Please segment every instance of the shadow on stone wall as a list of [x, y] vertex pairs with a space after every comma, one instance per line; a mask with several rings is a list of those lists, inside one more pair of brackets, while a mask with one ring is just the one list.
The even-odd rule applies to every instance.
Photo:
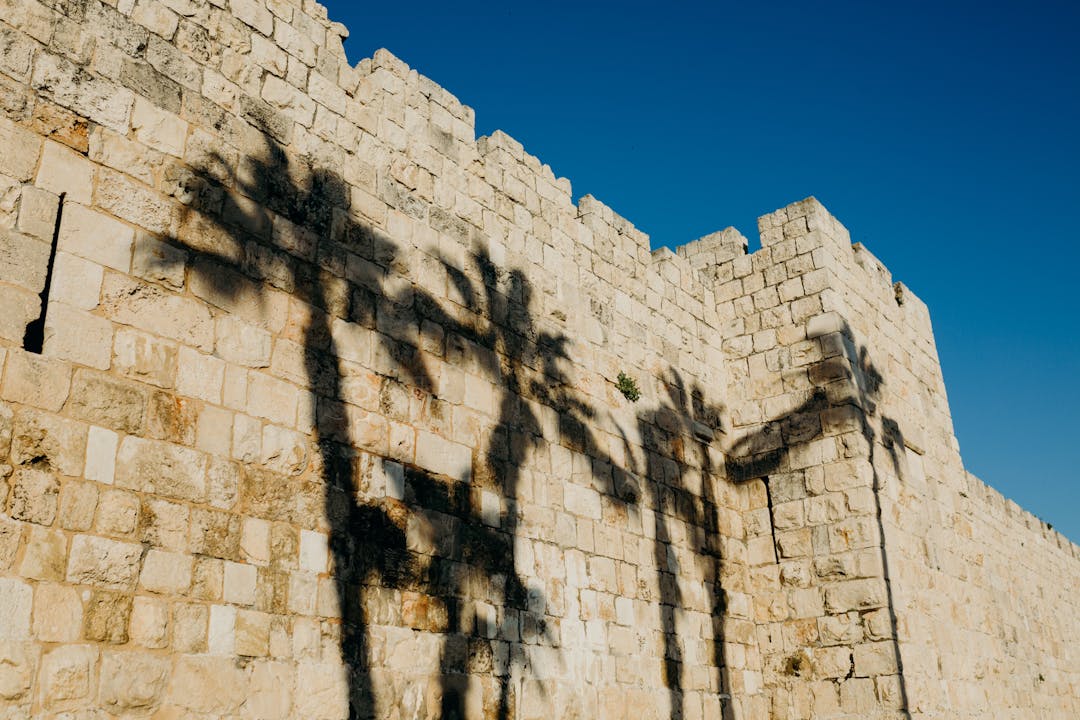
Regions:
[[886, 546], [880, 495], [884, 481], [877, 463], [878, 442], [887, 450], [895, 478], [903, 480], [905, 463], [903, 438], [898, 421], [878, 411], [885, 379], [872, 361], [864, 344], [856, 350], [853, 331], [845, 319], [837, 331], [821, 337], [822, 348], [827, 356], [812, 367], [809, 378], [816, 384], [808, 399], [794, 410], [768, 422], [759, 430], [737, 441], [729, 450], [725, 458], [728, 478], [736, 483], [762, 479], [767, 494], [771, 524], [773, 511], [770, 475], [787, 470], [786, 462], [794, 446], [824, 437], [824, 416], [833, 413], [835, 423], [851, 422], [866, 445], [867, 459], [872, 469], [872, 485], [878, 545], [881, 556], [891, 634], [898, 670], [901, 711], [905, 717], [910, 717], [908, 694], [904, 675], [895, 603]]
[[[464, 268], [438, 259], [461, 303], [454, 306], [412, 283], [391, 281], [390, 269], [406, 276], [410, 259], [392, 240], [349, 215], [349, 186], [333, 171], [306, 166], [269, 140], [262, 156], [243, 158], [235, 170], [225, 157], [210, 156], [200, 168], [173, 170], [173, 195], [188, 207], [177, 242], [194, 253], [189, 266], [215, 304], [227, 309], [266, 283], [298, 297], [313, 308], [302, 329], [303, 364], [313, 403], [315, 476], [286, 476], [247, 467], [240, 497], [246, 512], [277, 520], [302, 520], [287, 513], [293, 495], [323, 494], [340, 627], [336, 641], [348, 672], [350, 718], [375, 717], [374, 688], [398, 692], [394, 676], [373, 663], [372, 622], [396, 624], [441, 635], [438, 677], [423, 692], [424, 714], [450, 720], [482, 710], [484, 718], [515, 718], [519, 699], [510, 680], [513, 667], [525, 667], [525, 643], [558, 644], [559, 633], [543, 610], [548, 599], [518, 573], [515, 541], [522, 470], [545, 434], [535, 403], [555, 410], [560, 443], [589, 457], [594, 488], [630, 504], [639, 501], [638, 479], [617, 466], [588, 428], [595, 411], [571, 389], [567, 336], [541, 329], [531, 313], [532, 289], [523, 272], [502, 270], [479, 245]], [[456, 476], [437, 473], [385, 456], [387, 425], [380, 418], [447, 428], [452, 407], [438, 396], [440, 381], [423, 362], [421, 348], [433, 349], [455, 365], [471, 367], [495, 386], [495, 424], [477, 433], [471, 463]], [[695, 539], [719, 598], [719, 551], [713, 498], [693, 499], [680, 485], [681, 467], [672, 472], [673, 459], [687, 451], [676, 438], [688, 395], [676, 376], [671, 407], [641, 419], [642, 434], [650, 444], [650, 503], [656, 503], [656, 560], [667, 568], [667, 534], [660, 516], [663, 509], [695, 525]], [[377, 331], [376, 366], [387, 374], [378, 381], [378, 407], [367, 413], [343, 402], [355, 366], [349, 365], [333, 327], [343, 321]], [[672, 717], [681, 717], [681, 662], [672, 620], [682, 601], [673, 571], [660, 576], [667, 659], [665, 678], [672, 695]], [[272, 610], [286, 611], [287, 576], [272, 573]], [[385, 498], [366, 495], [372, 472], [401, 487]], [[489, 601], [506, 612], [502, 626], [476, 610], [478, 601]], [[721, 616], [714, 617], [713, 662], [722, 666]], [[401, 611], [380, 604], [378, 589], [401, 592]], [[407, 193], [398, 197], [404, 212], [420, 215], [428, 210]], [[356, 284], [342, 280], [347, 253], [361, 260], [350, 273]], [[420, 527], [432, 538], [431, 547], [417, 547], [414, 537]], [[295, 227], [274, 227], [264, 208], [275, 212]], [[499, 509], [484, 508], [484, 490], [498, 494]], [[371, 453], [379, 467], [371, 468], [358, 450]], [[469, 678], [482, 685], [479, 701]], [[671, 428], [664, 439], [653, 428]]]

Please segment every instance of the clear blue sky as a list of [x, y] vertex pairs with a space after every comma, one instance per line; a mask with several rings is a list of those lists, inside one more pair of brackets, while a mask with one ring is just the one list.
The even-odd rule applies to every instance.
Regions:
[[575, 196], [592, 193], [652, 236], [653, 246], [680, 244], [731, 224], [755, 240], [757, 216], [813, 194], [930, 306], [961, 449], [968, 469], [1072, 538], [1080, 542], [1080, 321], [1076, 320], [1080, 253], [1080, 3], [1072, 2], [744, 2], [452, 3], [442, 2], [363, 3], [329, 0], [330, 16], [352, 30], [346, 48], [354, 63], [384, 46], [476, 110], [478, 135], [501, 128], [572, 183]]

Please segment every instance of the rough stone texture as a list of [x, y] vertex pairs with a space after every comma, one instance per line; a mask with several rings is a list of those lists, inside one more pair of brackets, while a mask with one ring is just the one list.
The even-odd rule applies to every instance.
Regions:
[[[504, 133], [476, 139], [472, 109], [385, 51], [350, 67], [340, 46], [344, 33], [316, 3], [291, 0], [6, 1], [0, 17], [0, 499], [0, 720], [8, 718], [545, 718], [1073, 718], [1080, 715], [1080, 549], [966, 473], [957, 451], [927, 308], [812, 198], [760, 218], [760, 251], [730, 227], [677, 248], [650, 251], [648, 238], [592, 196], [574, 202], [570, 185]], [[57, 212], [62, 213], [41, 355], [22, 347], [27, 324], [38, 317]], [[642, 398], [632, 403], [617, 387], [620, 372], [635, 380]]]

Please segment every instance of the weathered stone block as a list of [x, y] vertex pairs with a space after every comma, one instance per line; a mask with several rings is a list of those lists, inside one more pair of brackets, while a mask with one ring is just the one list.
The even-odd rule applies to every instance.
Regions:
[[71, 701], [86, 701], [90, 699], [94, 686], [94, 673], [98, 658], [98, 651], [95, 647], [80, 645], [55, 648], [42, 657], [41, 677], [41, 700], [46, 707], [60, 707]]
[[65, 203], [58, 244], [59, 249], [100, 265], [125, 273], [129, 270], [131, 259], [131, 248], [134, 238], [134, 230], [125, 224], [77, 203]]
[[169, 678], [171, 662], [167, 657], [143, 652], [104, 652], [102, 656], [99, 697], [102, 707], [115, 714], [149, 714], [160, 704]]
[[119, 487], [171, 498], [199, 502], [207, 498], [206, 457], [197, 451], [168, 443], [129, 436], [122, 441], [117, 457], [115, 483]]
[[30, 585], [16, 579], [0, 578], [0, 638], [8, 642], [30, 638], [31, 611], [33, 598], [33, 592]]
[[12, 351], [9, 355], [4, 376], [3, 393], [4, 399], [54, 412], [60, 410], [68, 398], [71, 381], [71, 368], [67, 363], [34, 355], [20, 351]]
[[178, 349], [175, 343], [157, 338], [134, 330], [121, 329], [116, 332], [114, 346], [116, 369], [121, 373], [133, 379], [163, 388], [169, 388], [173, 386], [176, 370]]
[[19, 566], [19, 574], [24, 577], [46, 581], [60, 581], [64, 580], [67, 557], [67, 539], [63, 533], [38, 527], [32, 527], [29, 534], [28, 541]]
[[85, 639], [105, 643], [121, 645], [127, 642], [129, 637], [128, 628], [132, 605], [132, 596], [103, 590], [94, 590], [85, 606], [83, 633]]
[[167, 602], [138, 595], [134, 599], [130, 623], [130, 636], [132, 641], [140, 646], [152, 649], [159, 649], [167, 647], [169, 639], [169, 608]]
[[139, 580], [139, 588], [164, 595], [179, 596], [185, 594], [190, 586], [192, 579], [193, 558], [189, 555], [164, 551], [155, 549], [148, 552], [144, 560]]
[[141, 545], [85, 535], [76, 535], [72, 542], [66, 577], [69, 582], [94, 585], [117, 590], [129, 590], [133, 588], [139, 573], [142, 550]]
[[147, 395], [147, 391], [134, 384], [117, 380], [103, 374], [84, 370], [75, 372], [70, 398], [66, 408], [73, 416], [99, 426], [130, 434], [138, 434], [142, 432]]
[[80, 640], [83, 621], [83, 605], [77, 588], [49, 583], [39, 583], [35, 591], [34, 604], [33, 633], [36, 638], [43, 642], [72, 643]]
[[39, 462], [16, 470], [12, 478], [12, 491], [8, 511], [13, 518], [48, 526], [52, 524], [56, 517], [60, 485], [54, 472], [47, 463]]

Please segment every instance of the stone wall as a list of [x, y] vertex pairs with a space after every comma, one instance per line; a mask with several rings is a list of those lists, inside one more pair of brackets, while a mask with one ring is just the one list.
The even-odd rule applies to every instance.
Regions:
[[[0, 718], [525, 718], [1006, 717], [1075, 717], [1078, 549], [965, 474], [955, 444], [926, 309], [811, 199], [762, 218], [762, 249], [747, 256], [745, 239], [728, 229], [678, 249], [650, 251], [648, 238], [590, 195], [573, 202], [570, 185], [502, 132], [475, 139], [471, 109], [385, 51], [351, 67], [340, 45], [345, 31], [311, 0], [0, 0], [0, 456], [8, 458], [0, 485]], [[620, 373], [640, 387], [637, 403], [618, 389]]]

